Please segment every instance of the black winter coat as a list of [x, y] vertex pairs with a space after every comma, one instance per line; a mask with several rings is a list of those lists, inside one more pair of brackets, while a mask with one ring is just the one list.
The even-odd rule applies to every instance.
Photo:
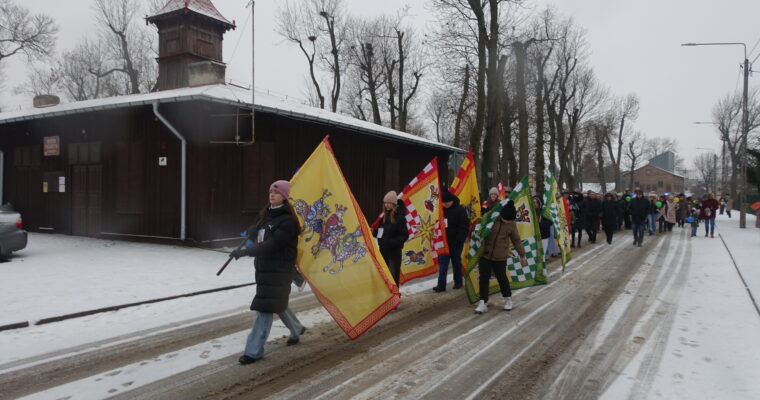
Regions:
[[461, 206], [459, 199], [455, 197], [452, 206], [448, 208], [444, 208], [444, 218], [445, 218], [447, 241], [450, 246], [456, 246], [461, 247], [464, 245], [469, 229], [470, 222], [469, 222], [466, 211], [463, 206]]
[[582, 230], [585, 226], [585, 202], [583, 198], [574, 196], [571, 201], [570, 208], [573, 215], [572, 227], [575, 231], [575, 229], [580, 229]]
[[613, 200], [607, 201], [606, 200], [601, 204], [602, 214], [602, 225], [618, 225], [618, 218], [620, 214], [621, 209], [619, 204]]
[[260, 228], [264, 230], [263, 240], [246, 248], [246, 255], [255, 257], [255, 267], [256, 293], [250, 308], [257, 311], [268, 313], [279, 313], [284, 311], [288, 306], [291, 285], [294, 275], [298, 241], [297, 224], [286, 207], [282, 207], [274, 209], [269, 209], [263, 221], [249, 229], [249, 236], [252, 241], [256, 242]]
[[382, 237], [378, 239], [378, 244], [381, 252], [384, 253], [401, 252], [405, 243], [408, 239], [409, 236], [405, 218], [406, 212], [405, 206], [402, 200], [398, 200], [398, 204], [395, 218], [397, 222], [393, 223], [390, 219], [382, 223], [379, 227], [383, 229]]
[[643, 197], [634, 197], [630, 203], [630, 212], [632, 220], [637, 223], [643, 223], [646, 219], [649, 214], [655, 211], [651, 209], [649, 200]]
[[539, 226], [540, 234], [542, 239], [546, 239], [550, 237], [551, 233], [551, 228], [554, 224], [549, 219], [542, 217], [541, 217], [539, 222]]
[[598, 220], [601, 215], [602, 211], [602, 202], [597, 199], [587, 198], [584, 200], [586, 208], [585, 211], [586, 217], [586, 221], [590, 224]]

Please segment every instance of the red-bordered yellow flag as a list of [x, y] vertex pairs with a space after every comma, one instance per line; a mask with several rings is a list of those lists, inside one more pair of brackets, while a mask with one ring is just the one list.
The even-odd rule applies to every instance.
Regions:
[[440, 187], [437, 163], [437, 156], [403, 189], [399, 195], [406, 207], [406, 221], [409, 232], [409, 238], [403, 247], [400, 280], [400, 284], [416, 278], [427, 276], [438, 272], [438, 256], [450, 254], [444, 231], [445, 231], [443, 209], [440, 197]]
[[326, 137], [298, 171], [292, 179], [290, 196], [303, 228], [303, 233], [299, 236], [297, 265], [318, 299], [349, 338], [355, 339], [375, 324], [399, 304], [399, 292], [372, 236], [368, 224], [346, 182]]
[[458, 197], [461, 205], [465, 208], [470, 224], [468, 235], [462, 254], [462, 260], [463, 274], [467, 269], [467, 255], [469, 251], [469, 237], [474, 227], [480, 219], [481, 213], [481, 205], [479, 201], [479, 190], [477, 180], [474, 158], [472, 153], [472, 149], [470, 149], [455, 177], [450, 189], [451, 193]]

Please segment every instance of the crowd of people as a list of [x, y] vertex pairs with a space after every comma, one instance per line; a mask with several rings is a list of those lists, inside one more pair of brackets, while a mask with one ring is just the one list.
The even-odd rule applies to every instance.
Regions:
[[[297, 344], [305, 329], [288, 305], [292, 282], [303, 282], [295, 266], [298, 240], [301, 228], [297, 215], [289, 201], [290, 183], [282, 180], [272, 183], [269, 190], [269, 204], [261, 210], [258, 221], [249, 228], [246, 235], [251, 240], [229, 254], [231, 258], [255, 257], [257, 290], [251, 306], [257, 313], [243, 353], [239, 360], [240, 364], [250, 364], [263, 357], [265, 344], [271, 330], [274, 314], [278, 314], [290, 332], [287, 345]], [[607, 244], [612, 244], [615, 234], [629, 228], [633, 234], [633, 246], [642, 247], [645, 235], [668, 234], [676, 226], [682, 228], [691, 227], [691, 237], [697, 236], [699, 224], [704, 224], [705, 237], [714, 237], [715, 217], [718, 212], [730, 215], [732, 203], [728, 198], [715, 199], [711, 192], [702, 198], [687, 197], [682, 193], [676, 195], [648, 193], [638, 189], [633, 192], [597, 194], [589, 190], [585, 195], [579, 191], [562, 192], [569, 208], [569, 229], [572, 237], [571, 248], [581, 248], [585, 230], [588, 243], [596, 243], [598, 230], [604, 231]], [[506, 262], [514, 250], [520, 257], [520, 262], [526, 266], [525, 253], [515, 221], [517, 212], [513, 203], [510, 199], [502, 209], [485, 242], [484, 252], [478, 265], [480, 298], [474, 312], [482, 314], [487, 311], [490, 276], [496, 275], [504, 301], [503, 310], [510, 311], [513, 306]], [[439, 271], [437, 285], [432, 289], [438, 293], [446, 291], [448, 270], [451, 263], [453, 272], [453, 289], [460, 289], [463, 285], [461, 258], [464, 245], [468, 237], [470, 226], [466, 211], [456, 196], [444, 188], [441, 195], [450, 255], [439, 257]], [[398, 286], [401, 266], [401, 252], [408, 237], [404, 204], [393, 190], [383, 197], [380, 225], [372, 231], [378, 242], [378, 246], [394, 281]], [[544, 259], [560, 254], [555, 238], [556, 228], [549, 219], [542, 216], [543, 199], [539, 196], [534, 196], [534, 205], [544, 249]], [[484, 215], [499, 203], [499, 190], [491, 188], [483, 205]]]
[[585, 196], [579, 191], [565, 193], [571, 213], [571, 225], [572, 247], [581, 247], [583, 231], [587, 233], [589, 243], [595, 243], [597, 232], [600, 228], [605, 232], [607, 244], [612, 244], [614, 233], [627, 229], [632, 230], [634, 246], [642, 247], [645, 233], [651, 236], [672, 231], [674, 227], [691, 228], [691, 237], [697, 236], [700, 223], [704, 225], [706, 237], [714, 238], [715, 218], [719, 209], [722, 215], [725, 209], [730, 218], [730, 209], [732, 204], [728, 198], [722, 198], [719, 203], [711, 192], [700, 198], [687, 196], [683, 193], [675, 194], [668, 193], [658, 194], [654, 192], [645, 193], [637, 188], [633, 193], [627, 190], [623, 193], [606, 193], [602, 202], [599, 194], [589, 190]]

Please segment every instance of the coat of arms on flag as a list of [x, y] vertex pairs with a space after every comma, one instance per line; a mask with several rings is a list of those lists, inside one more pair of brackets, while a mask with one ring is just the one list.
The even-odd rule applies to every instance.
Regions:
[[399, 304], [399, 292], [370, 232], [368, 224], [346, 182], [326, 137], [292, 179], [290, 196], [304, 230], [299, 238], [297, 264], [301, 273], [308, 282], [317, 298], [349, 338], [355, 339], [376, 323]]
[[[450, 188], [450, 192], [458, 197], [461, 205], [465, 208], [470, 224], [468, 235], [472, 232], [474, 228], [481, 216], [481, 207], [479, 199], [479, 191], [472, 149], [471, 148], [461, 165]], [[469, 247], [469, 241], [466, 241], [462, 253], [462, 261], [463, 275], [467, 270], [468, 263], [467, 258]]]
[[[496, 219], [500, 217], [501, 210], [508, 201], [512, 200], [517, 210], [517, 215], [515, 221], [526, 255], [527, 265], [521, 265], [519, 255], [513, 250], [511, 256], [507, 258], [507, 267], [510, 286], [513, 290], [546, 283], [547, 279], [544, 268], [542, 243], [541, 242], [537, 216], [532, 199], [527, 175], [513, 190], [508, 198], [498, 203], [495, 207], [482, 217], [472, 232], [468, 257], [468, 268], [465, 277], [465, 286], [468, 299], [473, 304], [479, 300], [479, 272], [477, 266], [478, 262], [484, 251], [483, 246]], [[490, 277], [489, 294], [498, 293], [499, 287], [495, 277]]]
[[438, 257], [449, 253], [443, 225], [443, 209], [440, 198], [440, 187], [436, 157], [407, 185], [399, 195], [406, 207], [406, 221], [409, 232], [409, 238], [403, 247], [400, 280], [400, 284], [413, 279], [433, 274], [438, 271]]

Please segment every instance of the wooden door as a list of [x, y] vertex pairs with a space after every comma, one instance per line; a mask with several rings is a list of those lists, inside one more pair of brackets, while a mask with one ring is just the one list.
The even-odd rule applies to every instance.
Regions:
[[87, 165], [87, 235], [93, 237], [98, 236], [101, 230], [101, 201], [102, 195], [101, 191], [102, 185], [101, 181], [102, 169], [101, 165]]
[[72, 166], [72, 235], [87, 236], [87, 165]]
[[72, 178], [73, 182], [72, 193], [72, 234], [82, 236], [98, 236], [100, 232], [101, 210], [101, 189], [102, 167], [99, 165], [76, 165], [72, 167]]

